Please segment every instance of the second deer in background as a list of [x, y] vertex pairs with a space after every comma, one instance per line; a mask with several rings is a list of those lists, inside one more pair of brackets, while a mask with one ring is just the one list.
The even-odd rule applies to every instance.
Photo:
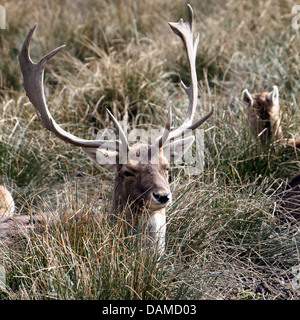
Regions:
[[292, 139], [284, 139], [281, 126], [280, 124], [281, 118], [279, 100], [279, 92], [277, 86], [273, 86], [273, 90], [270, 92], [260, 92], [251, 94], [246, 88], [242, 94], [242, 99], [245, 104], [247, 114], [251, 132], [260, 143], [263, 147], [264, 146], [273, 139], [274, 140], [279, 140], [282, 144], [293, 147], [300, 148], [300, 138]]
[[[255, 137], [260, 142], [261, 146], [265, 146], [272, 140], [277, 140], [284, 145], [296, 148], [300, 148], [300, 138], [292, 139], [284, 139], [280, 122], [281, 118], [279, 100], [279, 92], [277, 86], [273, 86], [273, 90], [270, 92], [261, 92], [250, 94], [246, 88], [241, 95], [245, 105], [251, 132]], [[300, 219], [300, 174], [297, 174], [288, 181], [278, 199], [276, 203], [278, 210], [276, 210], [280, 215], [291, 216], [298, 220]]]

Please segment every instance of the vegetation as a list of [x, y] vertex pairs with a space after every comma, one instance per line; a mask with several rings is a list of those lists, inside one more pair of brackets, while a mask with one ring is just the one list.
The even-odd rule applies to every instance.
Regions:
[[[78, 149], [61, 141], [42, 126], [24, 92], [17, 57], [26, 34], [34, 23], [39, 23], [31, 45], [31, 54], [34, 61], [63, 43], [68, 46], [48, 64], [45, 74], [46, 98], [53, 117], [67, 130], [78, 136], [90, 138], [100, 129], [111, 125], [104, 109], [110, 108], [118, 119], [127, 119], [132, 128], [150, 125], [157, 128], [165, 121], [169, 100], [173, 100], [175, 125], [184, 117], [187, 103], [185, 94], [179, 85], [179, 78], [188, 83], [187, 62], [181, 42], [169, 29], [166, 21], [177, 21], [182, 17], [186, 20], [186, 2], [177, 0], [157, 1], [120, 0], [52, 1], [9, 1], [5, 3], [7, 29], [0, 32], [0, 175], [3, 183], [11, 190], [16, 201], [17, 214], [33, 214], [37, 212], [60, 212], [61, 222], [49, 227], [41, 234], [33, 234], [29, 242], [23, 244], [23, 250], [11, 250], [2, 245], [0, 249], [0, 264], [6, 269], [6, 286], [0, 285], [0, 298], [5, 299], [296, 299], [300, 297], [294, 270], [299, 263], [300, 227], [291, 218], [279, 219], [275, 216], [277, 198], [285, 181], [300, 171], [299, 155], [295, 152], [289, 152], [275, 142], [262, 151], [251, 136], [241, 98], [242, 89], [248, 88], [250, 92], [271, 90], [274, 83], [279, 87], [283, 129], [286, 137], [300, 136], [299, 94], [300, 33], [291, 27], [293, 0], [262, 1], [256, 0], [190, 1], [195, 14], [195, 30], [200, 33], [197, 63], [200, 94], [197, 118], [215, 104], [215, 113], [205, 124], [205, 166], [202, 174], [188, 176], [181, 168], [173, 168], [170, 178], [174, 201], [167, 211], [167, 248], [165, 256], [158, 261], [142, 247], [142, 234], [127, 233], [122, 217], [110, 214], [109, 203], [113, 173], [97, 167]], [[65, 218], [70, 211], [75, 212], [72, 219]]]

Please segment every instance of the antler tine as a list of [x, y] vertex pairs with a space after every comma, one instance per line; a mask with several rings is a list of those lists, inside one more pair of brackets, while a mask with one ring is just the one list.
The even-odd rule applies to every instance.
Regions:
[[167, 121], [166, 123], [164, 132], [162, 136], [157, 140], [157, 144], [154, 145], [156, 145], [160, 148], [164, 145], [167, 140], [171, 129], [172, 123], [172, 103], [170, 100], [169, 104], [168, 113]]
[[130, 148], [125, 134], [125, 133], [122, 128], [120, 124], [110, 111], [107, 108], [106, 110], [114, 124], [115, 128], [118, 130], [120, 139], [121, 139], [121, 144], [124, 152], [125, 152], [131, 149]]
[[185, 119], [181, 125], [177, 128], [172, 130], [169, 134], [167, 138], [160, 137], [157, 141], [158, 141], [159, 146], [170, 140], [183, 135], [185, 131], [189, 130], [193, 130], [200, 126], [204, 122], [213, 114], [214, 108], [202, 118], [193, 124], [193, 121], [196, 109], [198, 96], [198, 89], [196, 69], [195, 62], [196, 64], [196, 58], [197, 48], [199, 41], [199, 33], [194, 41], [193, 37], [193, 12], [192, 8], [189, 4], [187, 5], [189, 17], [188, 22], [184, 22], [182, 18], [178, 23], [169, 22], [169, 25], [174, 33], [180, 37], [185, 47], [186, 53], [188, 58], [190, 74], [190, 87], [186, 86], [181, 80], [181, 84], [189, 99], [189, 104]]
[[29, 49], [32, 36], [38, 24], [35, 24], [30, 30], [24, 41], [19, 57], [20, 66], [23, 76], [23, 86], [29, 99], [35, 108], [36, 112], [44, 127], [55, 134], [57, 136], [64, 141], [77, 146], [89, 148], [97, 148], [104, 144], [105, 144], [105, 148], [112, 150], [120, 150], [121, 146], [128, 149], [128, 143], [124, 132], [115, 118], [109, 113], [119, 133], [121, 141], [117, 140], [90, 140], [82, 139], [66, 131], [59, 126], [52, 117], [47, 106], [44, 93], [43, 76], [44, 78], [44, 70], [47, 63], [50, 59], [65, 47], [64, 45], [57, 48], [46, 55], [37, 63], [33, 63], [30, 56]]

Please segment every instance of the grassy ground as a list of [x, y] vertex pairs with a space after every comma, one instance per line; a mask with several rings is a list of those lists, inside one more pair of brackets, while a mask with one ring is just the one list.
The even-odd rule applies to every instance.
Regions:
[[[3, 299], [246, 299], [298, 299], [300, 294], [295, 285], [295, 266], [299, 265], [299, 227], [288, 220], [279, 222], [274, 215], [276, 199], [284, 182], [300, 171], [299, 156], [274, 144], [264, 151], [259, 150], [250, 133], [240, 96], [244, 87], [252, 91], [271, 90], [275, 84], [279, 87], [283, 129], [286, 137], [300, 136], [299, 94], [300, 34], [291, 27], [293, 0], [263, 1], [247, 0], [231, 1], [190, 1], [195, 13], [195, 29], [201, 33], [197, 57], [197, 69], [200, 89], [198, 115], [209, 110], [212, 103], [216, 105], [215, 115], [205, 124], [205, 168], [202, 174], [190, 177], [181, 170], [173, 169], [170, 179], [174, 201], [167, 211], [167, 248], [165, 257], [158, 263], [141, 248], [141, 236], [125, 233], [122, 218], [113, 216], [108, 211], [112, 173], [98, 168], [78, 149], [64, 143], [43, 128], [24, 92], [17, 58], [23, 40], [32, 24], [39, 23], [30, 48], [34, 60], [63, 43], [68, 46], [49, 63], [45, 75], [46, 98], [53, 117], [67, 130], [81, 137], [90, 138], [99, 129], [110, 125], [104, 109], [110, 108], [119, 119], [126, 117], [133, 128], [149, 124], [156, 127], [165, 121], [169, 99], [174, 103], [175, 123], [184, 117], [187, 100], [178, 84], [180, 77], [188, 82], [187, 61], [180, 41], [172, 33], [166, 23], [187, 16], [185, 1], [116, 1], [9, 1], [5, 1], [7, 30], [0, 30], [0, 175], [3, 183], [13, 192], [18, 214], [29, 214], [41, 211], [59, 212], [62, 218], [60, 223], [31, 238], [20, 252], [0, 248], [0, 264], [6, 269], [6, 286], [1, 288], [0, 295]], [[73, 219], [67, 220], [63, 214], [72, 209], [76, 213]]]

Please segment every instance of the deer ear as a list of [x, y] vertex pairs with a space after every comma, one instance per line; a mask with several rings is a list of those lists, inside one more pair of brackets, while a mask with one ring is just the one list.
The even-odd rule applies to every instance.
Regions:
[[269, 96], [270, 100], [273, 104], [279, 104], [279, 91], [277, 86], [273, 86], [273, 90], [270, 94]]
[[251, 95], [247, 89], [244, 89], [242, 93], [242, 99], [248, 107], [251, 106], [252, 108], [253, 104], [253, 100]]
[[100, 166], [107, 169], [114, 169], [118, 162], [119, 156], [119, 155], [118, 151], [112, 151], [104, 149], [98, 148], [94, 148], [82, 147], [82, 150], [94, 161]]
[[164, 155], [169, 161], [169, 163], [174, 163], [180, 159], [183, 155], [190, 147], [194, 141], [195, 140], [194, 136], [190, 136], [188, 137], [183, 139], [177, 140], [163, 147], [163, 151]]

